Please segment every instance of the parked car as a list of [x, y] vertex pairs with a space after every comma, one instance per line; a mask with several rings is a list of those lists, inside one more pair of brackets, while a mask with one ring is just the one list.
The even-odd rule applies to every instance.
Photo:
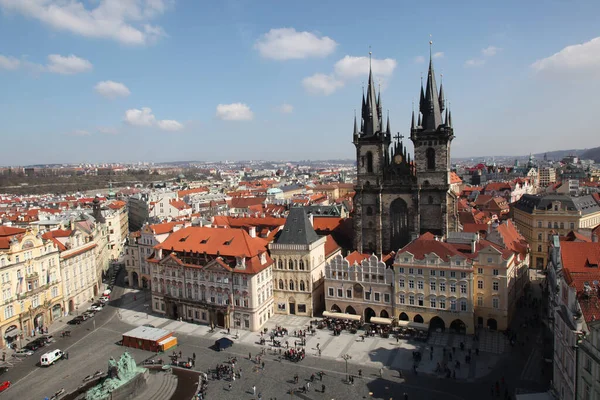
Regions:
[[2, 392], [6, 390], [11, 386], [11, 382], [9, 381], [5, 381], [0, 384], [0, 392]]
[[110, 299], [108, 298], [110, 297], [103, 296], [101, 297], [100, 297], [99, 301], [103, 303], [108, 303]]
[[99, 306], [95, 305], [93, 305], [89, 307], [87, 311], [96, 312], [101, 311], [103, 307], [98, 305]]
[[191, 369], [192, 367], [192, 366], [191, 362], [181, 360], [176, 362], [176, 366], [177, 366], [184, 368]]
[[14, 357], [25, 357], [30, 356], [34, 354], [34, 351], [29, 350], [25, 348], [23, 348], [16, 351], [11, 355]]
[[78, 316], [74, 318], [67, 322], [67, 324], [73, 325], [77, 325], [81, 324], [84, 320], [84, 318], [82, 316]]
[[91, 307], [94, 307], [102, 309], [105, 305], [105, 304], [99, 301], [98, 301], [94, 303], [93, 303]]
[[44, 346], [43, 345], [41, 342], [33, 341], [23, 346], [23, 348], [31, 351], [35, 351]]
[[103, 291], [102, 295], [105, 296], [110, 297], [111, 291], [111, 289], [107, 289]]
[[85, 312], [81, 315], [86, 319], [89, 319], [93, 317], [94, 317], [95, 313], [93, 310], [89, 310]]
[[39, 337], [40, 340], [44, 340], [47, 343], [53, 343], [55, 341], [53, 335], [43, 335]]

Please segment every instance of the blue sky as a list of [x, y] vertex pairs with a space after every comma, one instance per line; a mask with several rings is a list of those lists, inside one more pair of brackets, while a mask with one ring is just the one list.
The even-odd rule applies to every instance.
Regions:
[[521, 155], [549, 150], [600, 146], [596, 117], [600, 84], [600, 1], [491, 2], [485, 1], [336, 1], [64, 0], [0, 0], [0, 165], [69, 162], [167, 161], [171, 160], [302, 159], [353, 158], [352, 129], [354, 110], [360, 107], [362, 81], [366, 81], [369, 45], [373, 54], [374, 73], [382, 86], [383, 112], [389, 111], [393, 131], [408, 135], [412, 100], [418, 99], [420, 75], [426, 72], [431, 34], [436, 74], [443, 74], [444, 91], [451, 106], [456, 137], [452, 154], [457, 157], [481, 155]]

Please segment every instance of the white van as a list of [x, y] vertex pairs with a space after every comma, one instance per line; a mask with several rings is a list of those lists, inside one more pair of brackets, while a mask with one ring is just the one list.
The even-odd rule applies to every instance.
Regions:
[[56, 361], [62, 358], [63, 357], [63, 353], [60, 349], [55, 349], [41, 356], [40, 361], [41, 366], [49, 366], [53, 364]]

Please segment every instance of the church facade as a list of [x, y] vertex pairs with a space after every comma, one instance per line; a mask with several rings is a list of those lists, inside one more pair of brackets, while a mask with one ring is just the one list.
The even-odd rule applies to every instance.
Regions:
[[445, 107], [443, 87], [437, 88], [431, 56], [426, 87], [421, 86], [418, 117], [417, 122], [413, 111], [410, 133], [410, 139], [414, 146], [414, 159], [408, 152], [402, 141], [404, 137], [399, 134], [392, 137], [389, 116], [385, 127], [382, 113], [381, 94], [376, 92], [372, 73], [370, 69], [367, 92], [362, 100], [360, 127], [355, 116], [353, 138], [357, 159], [357, 178], [354, 201], [354, 245], [359, 253], [368, 252], [381, 255], [398, 250], [423, 233], [430, 232], [439, 237], [458, 230], [457, 196], [450, 190], [450, 147], [454, 137], [451, 114]]

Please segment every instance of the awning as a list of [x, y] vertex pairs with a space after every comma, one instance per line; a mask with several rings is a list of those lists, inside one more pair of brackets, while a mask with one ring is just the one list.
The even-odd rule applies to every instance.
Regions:
[[324, 311], [323, 313], [323, 317], [325, 317], [337, 319], [345, 319], [355, 321], [359, 321], [363, 318], [359, 315], [347, 314], [334, 312]]
[[19, 335], [23, 332], [15, 326], [13, 325], [7, 329], [4, 336], [5, 338], [18, 336]]
[[[421, 330], [427, 330], [429, 329], [429, 325], [424, 323], [420, 323], [408, 321], [401, 320], [396, 323], [400, 327], [411, 328]], [[373, 319], [374, 318], [370, 319], [373, 320]]]
[[369, 323], [376, 324], [391, 325], [393, 321], [389, 318], [373, 317], [372, 316]]

